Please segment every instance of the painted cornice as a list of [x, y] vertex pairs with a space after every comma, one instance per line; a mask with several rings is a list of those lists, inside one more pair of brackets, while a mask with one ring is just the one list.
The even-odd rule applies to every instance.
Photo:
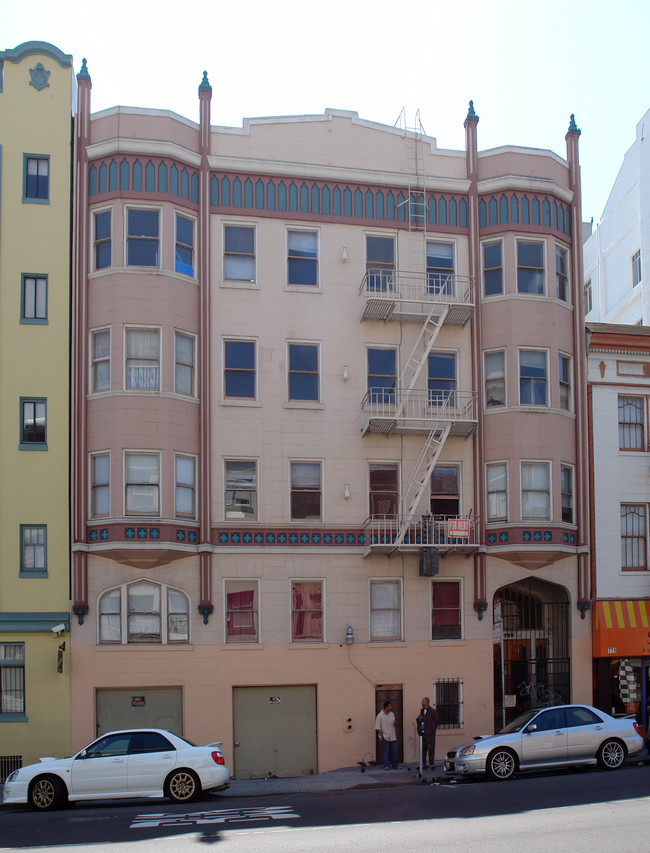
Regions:
[[140, 140], [128, 138], [116, 137], [103, 142], [89, 145], [87, 149], [88, 160], [98, 159], [118, 154], [140, 155], [144, 157], [160, 157], [180, 161], [197, 168], [201, 165], [201, 156], [197, 153], [173, 143], [153, 140]]
[[20, 44], [15, 48], [0, 52], [0, 60], [16, 63], [20, 62], [25, 58], [31, 55], [41, 55], [46, 56], [59, 63], [60, 66], [64, 68], [72, 66], [73, 56], [68, 54], [65, 54], [57, 47], [49, 43], [41, 41], [31, 41]]
[[573, 199], [573, 191], [555, 182], [544, 179], [514, 175], [507, 175], [478, 182], [477, 188], [479, 195], [484, 195], [500, 193], [507, 191], [516, 190], [538, 194], [547, 194], [554, 195], [566, 202], [571, 203]]
[[15, 632], [47, 632], [57, 625], [64, 624], [66, 632], [70, 630], [70, 617], [68, 611], [62, 612], [0, 612], [0, 633]]

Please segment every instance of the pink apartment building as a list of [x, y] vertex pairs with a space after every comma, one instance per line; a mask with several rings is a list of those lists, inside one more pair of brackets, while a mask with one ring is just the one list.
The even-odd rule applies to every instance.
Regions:
[[73, 747], [114, 726], [147, 724], [171, 728], [197, 742], [223, 739], [229, 765], [238, 778], [312, 773], [375, 759], [374, 716], [387, 696], [397, 714], [400, 760], [414, 761], [419, 747], [414, 723], [422, 696], [430, 694], [442, 718], [437, 757], [465, 737], [492, 729], [529, 704], [591, 699], [590, 587], [578, 129], [571, 118], [564, 159], [549, 151], [507, 147], [478, 152], [478, 118], [470, 102], [464, 151], [440, 150], [432, 136], [362, 120], [354, 113], [328, 109], [323, 115], [245, 120], [242, 128], [213, 127], [207, 74], [199, 88], [199, 123], [165, 111], [118, 107], [91, 115], [90, 78], [84, 64], [78, 78], [73, 326], [74, 356], [72, 722]]

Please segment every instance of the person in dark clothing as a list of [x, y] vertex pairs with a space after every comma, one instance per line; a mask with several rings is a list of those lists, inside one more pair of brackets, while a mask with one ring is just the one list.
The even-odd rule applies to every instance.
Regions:
[[429, 766], [433, 767], [435, 763], [435, 749], [436, 731], [440, 723], [439, 716], [436, 709], [430, 705], [430, 701], [428, 697], [423, 697], [421, 705], [420, 715], [424, 720], [424, 736], [422, 739], [422, 760], [424, 769]]

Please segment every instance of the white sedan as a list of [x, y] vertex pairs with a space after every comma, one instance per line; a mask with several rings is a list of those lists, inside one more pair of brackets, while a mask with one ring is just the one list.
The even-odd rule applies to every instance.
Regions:
[[115, 731], [104, 735], [68, 759], [41, 758], [39, 763], [20, 768], [6, 778], [2, 801], [7, 804], [30, 804], [41, 811], [61, 807], [68, 801], [165, 796], [178, 803], [187, 803], [198, 797], [202, 791], [214, 791], [228, 788], [230, 775], [221, 750], [221, 742], [199, 747], [168, 731], [153, 729]]

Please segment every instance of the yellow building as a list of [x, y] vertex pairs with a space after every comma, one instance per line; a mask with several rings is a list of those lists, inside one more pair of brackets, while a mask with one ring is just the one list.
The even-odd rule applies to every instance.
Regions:
[[70, 226], [72, 118], [76, 105], [76, 86], [71, 57], [45, 42], [28, 42], [0, 53], [0, 400], [0, 730], [0, 781], [17, 765], [30, 763], [43, 755], [68, 754], [70, 737], [69, 656], [69, 505], [68, 460]]

